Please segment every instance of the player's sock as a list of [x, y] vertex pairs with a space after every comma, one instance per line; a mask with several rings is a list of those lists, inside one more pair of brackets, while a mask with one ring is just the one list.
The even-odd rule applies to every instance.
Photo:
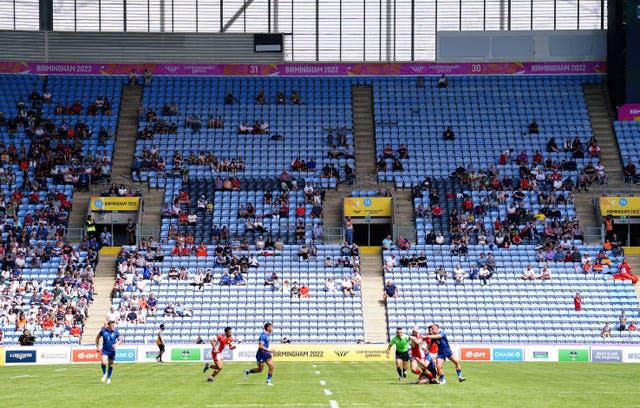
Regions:
[[406, 378], [406, 369], [403, 369], [402, 372], [402, 377], [405, 378]]
[[403, 374], [402, 376], [402, 370], [401, 368], [397, 368], [397, 372], [399, 376], [399, 378], [402, 378]]
[[104, 376], [106, 373], [106, 366], [105, 364], [101, 364], [101, 369]]
[[113, 369], [113, 367], [109, 367], [107, 373], [108, 379], [110, 379], [112, 375]]
[[460, 369], [456, 369], [456, 372], [458, 377], [462, 377], [462, 371]]
[[268, 374], [267, 377], [267, 382], [271, 382], [272, 378], [272, 374]]

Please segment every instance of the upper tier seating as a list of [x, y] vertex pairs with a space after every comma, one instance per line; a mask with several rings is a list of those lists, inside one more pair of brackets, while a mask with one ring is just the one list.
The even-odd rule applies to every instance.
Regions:
[[[497, 164], [500, 153], [508, 149], [514, 149], [514, 156], [525, 150], [531, 159], [535, 150], [540, 150], [545, 158], [549, 156], [559, 162], [569, 156], [565, 153], [547, 153], [545, 149], [547, 140], [554, 136], [560, 148], [566, 139], [579, 137], [583, 144], [593, 136], [580, 84], [601, 81], [600, 77], [558, 77], [554, 76], [534, 77], [458, 77], [452, 78], [448, 88], [438, 88], [434, 85], [417, 88], [414, 78], [373, 79], [377, 154], [381, 156], [385, 145], [390, 144], [395, 151], [403, 143], [409, 150], [409, 158], [401, 160], [404, 170], [393, 172], [388, 158], [388, 170], [377, 173], [380, 181], [395, 181], [398, 186], [408, 187], [422, 181], [425, 176], [447, 177], [460, 166], [472, 165], [476, 170]], [[518, 175], [518, 165], [510, 163], [501, 167], [503, 174]], [[450, 125], [455, 135], [455, 141], [443, 141], [443, 133]], [[539, 134], [528, 134], [528, 124], [535, 119], [539, 127]], [[585, 153], [585, 158], [577, 160], [579, 170], [589, 159]]]
[[[143, 152], [157, 146], [160, 158], [164, 159], [169, 174], [172, 170], [174, 153], [183, 155], [189, 176], [201, 178], [211, 177], [212, 172], [209, 166], [188, 164], [186, 160], [191, 153], [211, 152], [220, 160], [241, 159], [245, 164], [245, 169], [237, 175], [242, 178], [266, 178], [278, 176], [283, 169], [290, 170], [290, 165], [295, 158], [307, 161], [315, 157], [316, 171], [294, 172], [293, 177], [301, 177], [311, 181], [319, 181], [321, 168], [327, 164], [335, 165], [341, 173], [345, 164], [354, 167], [354, 160], [345, 158], [328, 158], [328, 134], [332, 133], [335, 142], [338, 132], [345, 132], [348, 145], [353, 145], [351, 130], [351, 81], [347, 78], [175, 78], [154, 78], [153, 84], [145, 89], [142, 105], [145, 112], [155, 111], [158, 120], [175, 123], [177, 129], [175, 134], [161, 134], [155, 131], [151, 139], [138, 141], [136, 151], [138, 157], [144, 156]], [[244, 121], [251, 127], [257, 121], [264, 121], [269, 125], [269, 134], [238, 134], [238, 126]], [[148, 179], [154, 184], [165, 176], [153, 170], [145, 169], [139, 174], [142, 180]], [[177, 103], [179, 114], [162, 115], [162, 106]], [[198, 132], [187, 126], [187, 118], [197, 116], [202, 123]], [[207, 123], [210, 117], [220, 117], [224, 123], [222, 128], [208, 128]], [[292, 104], [288, 98], [292, 90], [298, 90], [302, 100], [300, 104]], [[266, 103], [260, 106], [253, 100], [261, 88], [265, 91]], [[277, 91], [283, 91], [287, 98], [286, 104], [276, 104]], [[143, 131], [148, 124], [146, 115], [141, 115], [138, 130]], [[225, 104], [224, 97], [231, 91], [234, 99], [233, 104]], [[272, 140], [275, 135], [282, 135], [284, 140]], [[228, 172], [214, 172], [213, 177], [219, 174], [224, 177]]]

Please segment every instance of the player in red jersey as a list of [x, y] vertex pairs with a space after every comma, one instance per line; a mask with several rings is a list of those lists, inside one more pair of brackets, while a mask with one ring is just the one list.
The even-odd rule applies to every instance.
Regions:
[[432, 364], [432, 360], [428, 354], [426, 349], [424, 349], [425, 343], [425, 338], [421, 336], [418, 328], [414, 328], [411, 334], [410, 339], [411, 367], [413, 372], [419, 375], [418, 381], [415, 383], [422, 384], [429, 382], [433, 382], [435, 378], [433, 372], [429, 369]]
[[206, 373], [210, 368], [212, 371], [211, 373], [206, 380], [211, 383], [224, 367], [224, 360], [222, 354], [224, 348], [228, 346], [230, 350], [236, 349], [234, 343], [233, 345], [232, 328], [230, 327], [225, 327], [224, 333], [217, 336], [211, 339], [212, 353], [213, 364], [206, 363], [203, 369], [203, 373]]

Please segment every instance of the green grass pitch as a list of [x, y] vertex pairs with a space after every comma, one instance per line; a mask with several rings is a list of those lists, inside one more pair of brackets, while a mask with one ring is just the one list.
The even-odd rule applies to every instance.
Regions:
[[251, 363], [229, 362], [214, 383], [206, 383], [201, 364], [177, 363], [149, 364], [116, 364], [111, 385], [100, 383], [101, 372], [98, 365], [13, 366], [0, 368], [0, 407], [20, 407], [38, 405], [50, 407], [263, 407], [419, 407], [424, 406], [449, 407], [640, 407], [640, 364], [583, 363], [463, 363], [464, 374], [469, 380], [458, 384], [452, 364], [445, 367], [448, 383], [444, 385], [413, 385], [414, 375], [405, 382], [398, 382], [393, 363], [371, 362], [355, 363], [288, 363], [275, 361], [274, 387], [265, 386], [266, 372], [251, 375], [246, 383], [242, 378], [242, 369], [253, 367]]

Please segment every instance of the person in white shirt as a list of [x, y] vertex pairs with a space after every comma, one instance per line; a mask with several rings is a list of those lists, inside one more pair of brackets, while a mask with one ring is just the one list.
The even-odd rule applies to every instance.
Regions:
[[530, 263], [527, 268], [526, 267], [522, 275], [522, 279], [525, 280], [535, 280], [536, 278], [535, 272]]
[[198, 218], [196, 214], [192, 211], [187, 217], [187, 221], [189, 225], [195, 225], [197, 222]]
[[462, 281], [463, 283], [465, 271], [464, 270], [459, 263], [458, 263], [454, 269], [454, 276], [455, 282], [461, 283]]
[[394, 267], [396, 263], [396, 255], [389, 255], [385, 257], [384, 266], [384, 271], [387, 273], [392, 273]]
[[548, 266], [546, 264], [542, 267], [540, 277], [543, 280], [550, 280], [552, 279], [551, 272]]

